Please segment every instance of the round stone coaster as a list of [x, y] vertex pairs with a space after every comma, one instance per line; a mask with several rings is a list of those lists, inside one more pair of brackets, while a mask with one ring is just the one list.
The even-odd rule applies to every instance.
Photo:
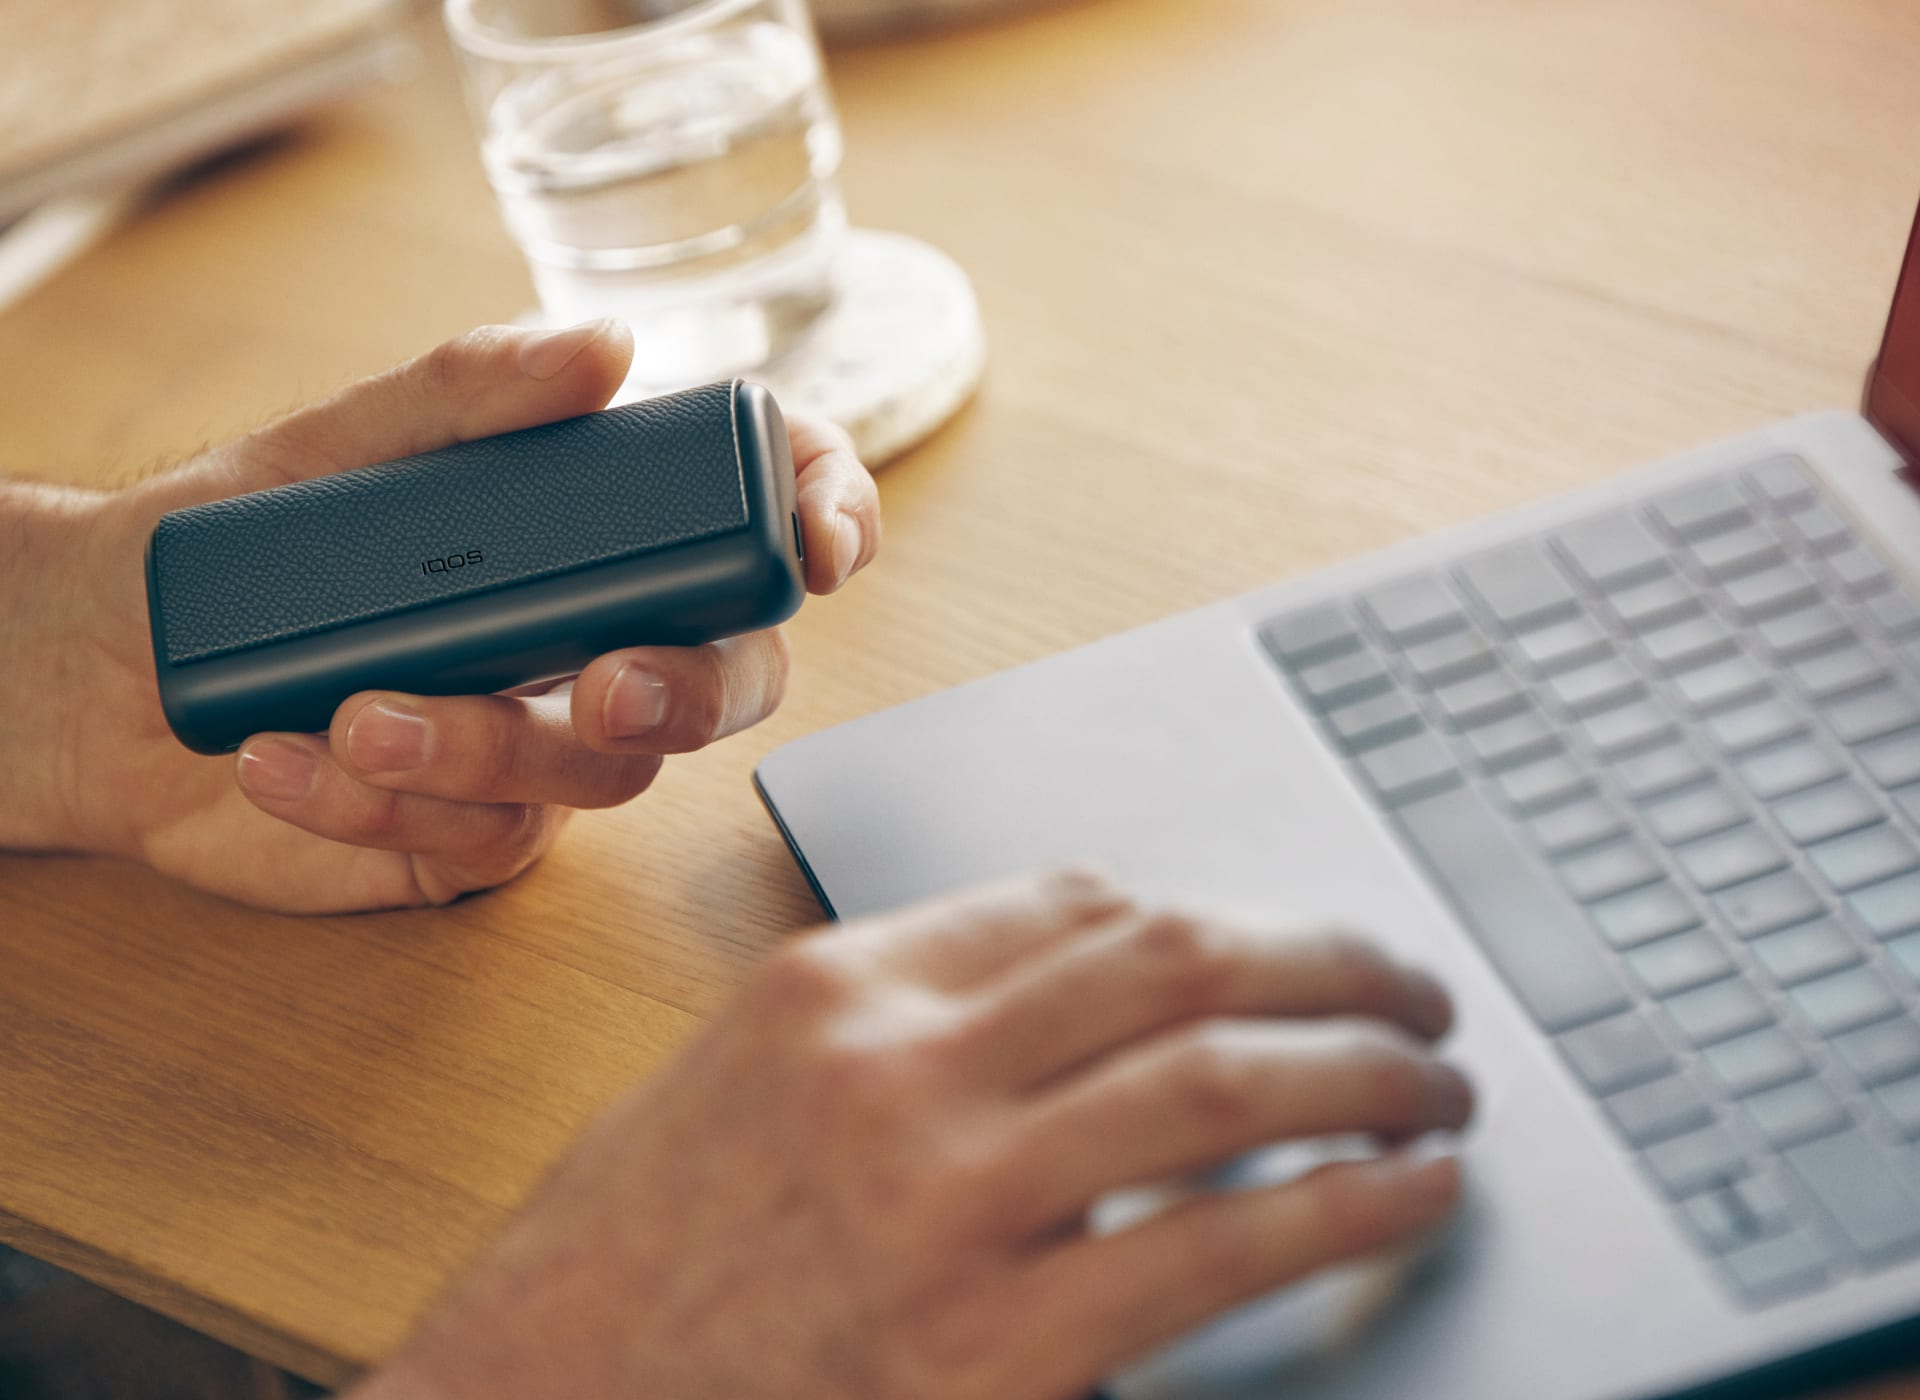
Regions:
[[[867, 466], [877, 469], [927, 438], [959, 410], [979, 384], [986, 358], [984, 330], [970, 279], [952, 259], [924, 242], [900, 234], [856, 229], [850, 230], [837, 267], [835, 300], [801, 341], [781, 357], [742, 375], [769, 388], [786, 412], [826, 418], [847, 429]], [[618, 405], [688, 386], [629, 383], [613, 399]], [[520, 318], [523, 324], [542, 324], [537, 309]]]

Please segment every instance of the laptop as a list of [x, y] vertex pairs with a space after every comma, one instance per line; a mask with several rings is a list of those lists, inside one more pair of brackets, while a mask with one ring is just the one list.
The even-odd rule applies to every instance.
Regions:
[[1920, 1314], [1920, 476], [1920, 224], [1916, 225], [1862, 411], [1803, 415], [1562, 496], [1193, 612], [797, 741], [772, 753], [756, 772], [762, 796], [827, 910], [846, 919], [1017, 870], [1096, 861], [1149, 900], [1199, 901], [1276, 921], [1337, 919], [1444, 976], [1461, 1010], [1453, 1052], [1480, 1086], [1483, 1109], [1463, 1148], [1470, 1190], [1461, 1220], [1359, 1347], [1305, 1359], [1284, 1343], [1286, 1296], [1254, 1305], [1111, 1381], [1119, 1400], [1287, 1395], [1292, 1400], [1627, 1400], [1756, 1386], [1763, 1377], [1824, 1376], [1846, 1345], [1905, 1337]]

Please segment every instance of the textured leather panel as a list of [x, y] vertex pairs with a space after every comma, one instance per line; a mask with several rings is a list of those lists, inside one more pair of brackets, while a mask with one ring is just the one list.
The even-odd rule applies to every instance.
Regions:
[[[745, 491], [735, 436], [732, 385], [722, 384], [175, 512], [164, 517], [154, 532], [154, 574], [168, 660], [177, 665], [735, 531], [748, 523]], [[428, 563], [457, 557], [461, 564], [423, 571]]]

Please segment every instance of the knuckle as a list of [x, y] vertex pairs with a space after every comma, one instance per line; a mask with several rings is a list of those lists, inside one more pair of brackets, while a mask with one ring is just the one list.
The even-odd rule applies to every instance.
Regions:
[[461, 771], [461, 777], [477, 791], [490, 794], [504, 791], [512, 786], [520, 766], [519, 736], [511, 717], [498, 705], [488, 702], [478, 723], [453, 730], [456, 745], [453, 761]]
[[1061, 905], [1069, 913], [1089, 914], [1107, 911], [1120, 912], [1134, 908], [1132, 899], [1104, 872], [1088, 867], [1069, 866], [1043, 873], [1037, 880], [1037, 894], [1042, 902]]
[[501, 809], [502, 828], [491, 844], [500, 862], [516, 871], [532, 863], [545, 850], [550, 830], [546, 809], [532, 804], [515, 804]]
[[370, 799], [358, 815], [353, 825], [355, 837], [362, 843], [385, 847], [394, 844], [402, 834], [403, 822], [403, 803], [401, 794], [394, 791], [369, 789]]
[[453, 393], [465, 386], [471, 374], [498, 352], [513, 333], [510, 328], [488, 325], [473, 328], [432, 348], [418, 362], [418, 381], [423, 391], [435, 395]]
[[609, 794], [609, 806], [621, 805], [642, 795], [650, 788], [662, 769], [665, 760], [653, 754], [637, 757], [623, 764]]
[[673, 698], [678, 726], [689, 746], [698, 747], [714, 741], [724, 733], [730, 708], [731, 683], [724, 653], [711, 645], [695, 653], [703, 659], [690, 684]]
[[1245, 1124], [1256, 1114], [1259, 1099], [1257, 1067], [1225, 1031], [1214, 1025], [1184, 1034], [1169, 1056], [1168, 1071], [1170, 1087], [1184, 1113], [1197, 1122], [1229, 1131]]
[[1197, 1010], [1215, 1004], [1233, 981], [1237, 961], [1234, 949], [1216, 926], [1180, 912], [1160, 912], [1142, 921], [1132, 937], [1132, 954], [1143, 960], [1174, 1003]]
[[826, 1013], [845, 1005], [855, 990], [856, 981], [844, 958], [834, 951], [832, 935], [817, 935], [787, 946], [766, 964], [759, 978], [761, 996], [775, 1014], [806, 1018]]
[[1348, 930], [1336, 929], [1321, 935], [1322, 951], [1334, 982], [1345, 998], [1358, 1006], [1372, 1009], [1390, 1006], [1399, 1000], [1400, 980], [1397, 969], [1373, 943]]
[[1414, 1120], [1420, 1116], [1428, 1101], [1429, 1073], [1424, 1059], [1403, 1043], [1383, 1034], [1368, 1033], [1362, 1036], [1350, 1052], [1362, 1097], [1380, 1117], [1397, 1122]]

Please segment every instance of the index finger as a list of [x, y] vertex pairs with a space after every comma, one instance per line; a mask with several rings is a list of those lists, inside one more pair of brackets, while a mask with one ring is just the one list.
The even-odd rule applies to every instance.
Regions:
[[1082, 871], [1060, 871], [1008, 880], [925, 902], [899, 912], [860, 920], [831, 935], [926, 985], [949, 992], [965, 990], [1030, 957], [1076, 937], [1132, 908], [1130, 899], [1103, 876]]

